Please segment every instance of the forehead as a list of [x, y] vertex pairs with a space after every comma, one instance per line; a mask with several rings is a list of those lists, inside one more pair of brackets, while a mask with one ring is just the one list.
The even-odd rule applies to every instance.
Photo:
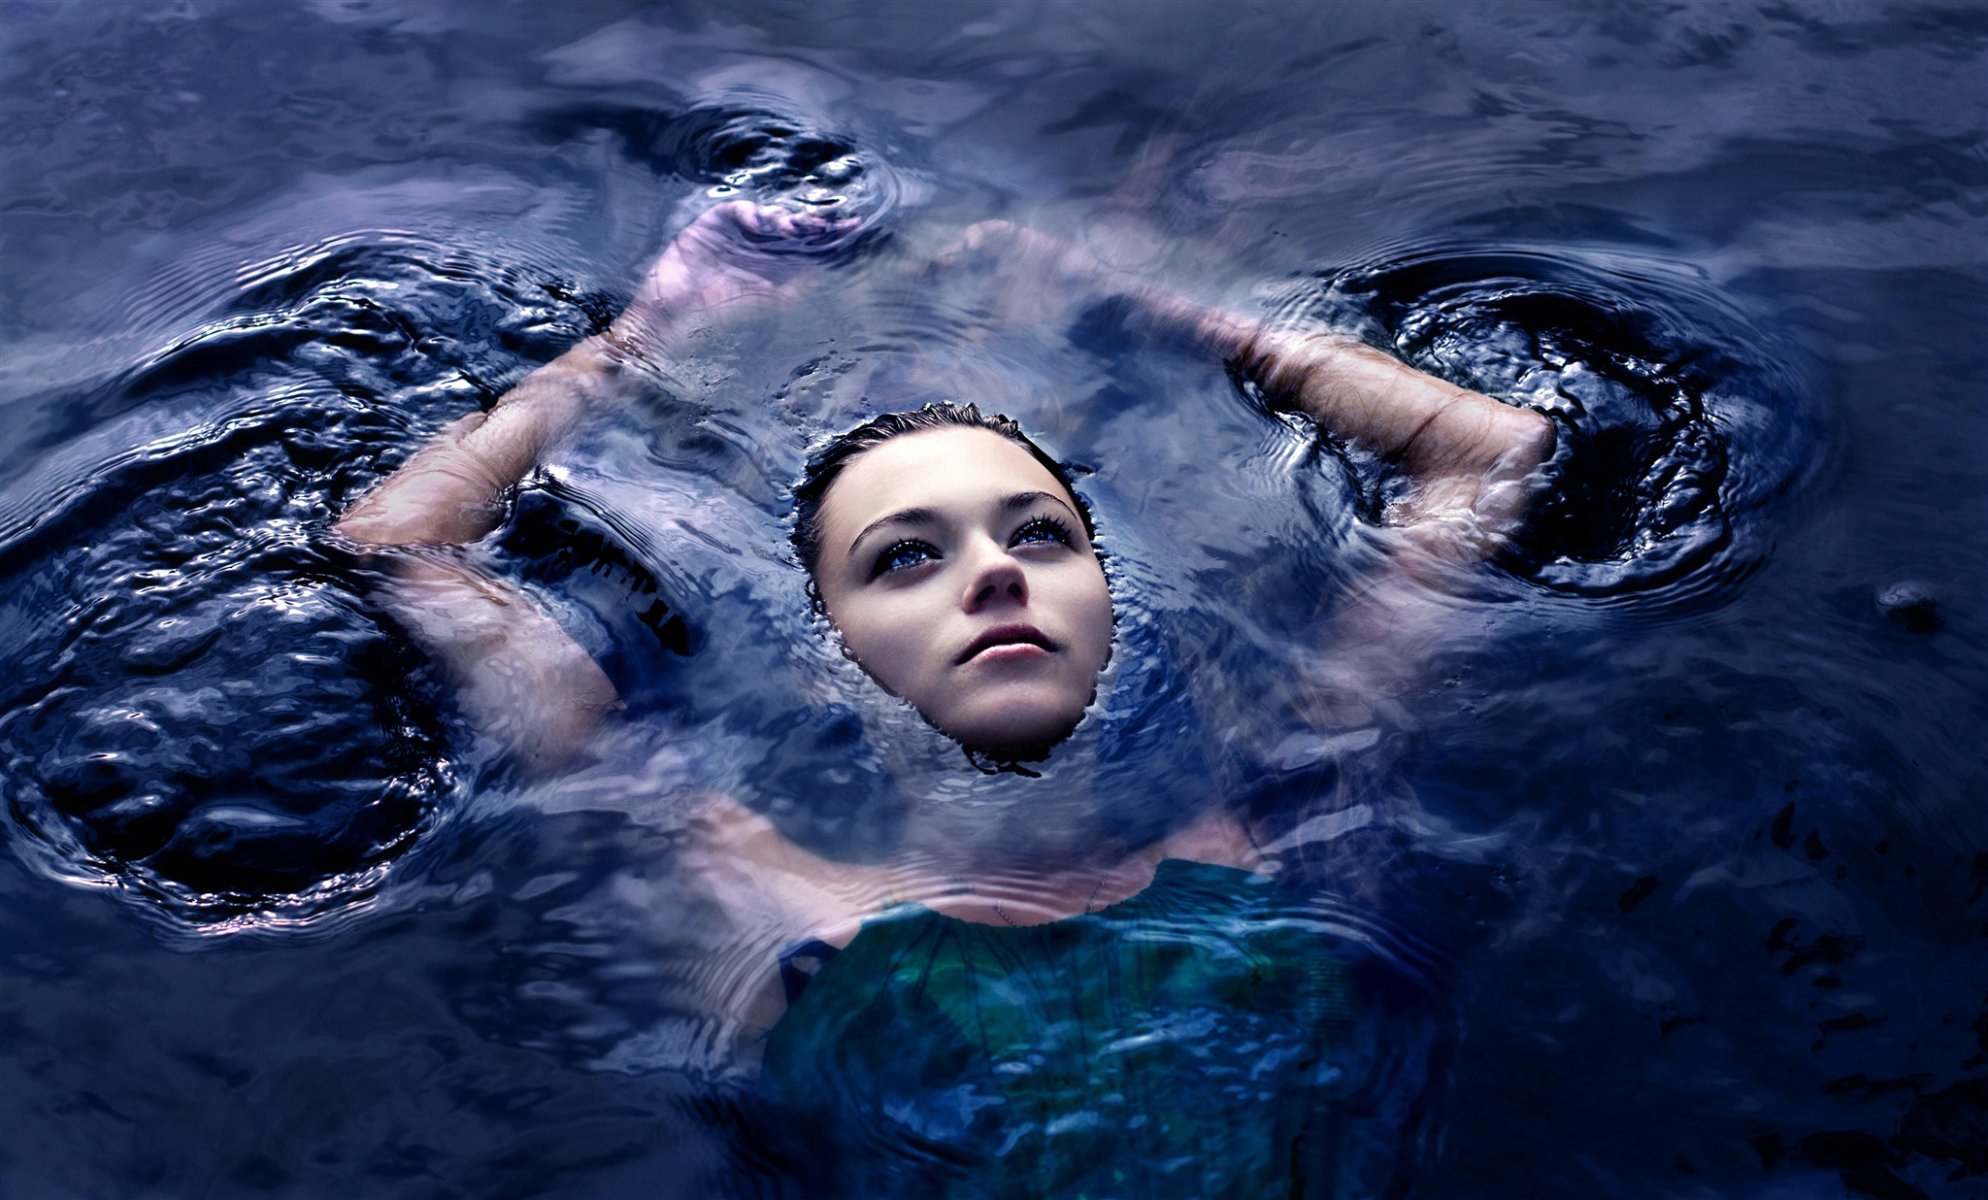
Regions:
[[949, 427], [902, 435], [863, 453], [848, 464], [824, 497], [822, 507], [823, 545], [844, 545], [867, 523], [891, 512], [912, 507], [944, 508], [977, 503], [1035, 489], [1065, 495], [1063, 485], [1021, 445], [988, 430], [968, 427]]

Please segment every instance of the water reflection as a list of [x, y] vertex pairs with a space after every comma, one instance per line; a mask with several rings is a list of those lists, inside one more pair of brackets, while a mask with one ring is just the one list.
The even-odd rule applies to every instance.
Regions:
[[[748, 1012], [790, 930], [715, 908], [711, 882], [729, 869], [686, 853], [705, 796], [736, 796], [802, 845], [863, 862], [894, 853], [911, 790], [933, 792], [928, 844], [1060, 844], [1066, 823], [1098, 821], [1138, 846], [1225, 794], [1280, 829], [1310, 898], [1291, 910], [1169, 932], [1170, 908], [1101, 935], [1099, 954], [1156, 941], [1180, 946], [1192, 962], [1098, 966], [1159, 989], [1124, 1012], [1030, 1010], [1027, 1067], [1066, 1035], [1151, 1041], [1140, 1022], [1223, 1013], [1223, 1031], [1159, 1038], [1182, 1063], [1131, 1072], [1252, 1077], [1287, 1115], [1316, 1093], [1350, 1122], [1340, 1135], [1302, 1138], [1345, 1189], [1387, 1188], [1419, 1140], [1449, 1026], [1439, 999], [1449, 959], [1472, 939], [1427, 904], [1489, 866], [1380, 783], [1403, 744], [1398, 718], [1350, 730], [1303, 716], [1308, 690], [1330, 691], [1339, 665], [1314, 651], [1364, 550], [1338, 533], [1378, 514], [1378, 464], [1320, 452], [1309, 426], [1269, 420], [1246, 382], [1083, 296], [1035, 296], [1011, 268], [936, 274], [915, 253], [853, 232], [838, 245], [848, 282], [806, 308], [718, 343], [698, 375], [658, 374], [653, 429], [603, 424], [516, 497], [504, 534], [479, 553], [540, 589], [635, 702], [594, 766], [545, 785], [515, 778], [453, 722], [426, 669], [368, 597], [377, 566], [311, 534], [419, 436], [512, 371], [474, 347], [518, 329], [549, 348], [562, 330], [599, 331], [612, 309], [598, 295], [401, 234], [337, 236], [246, 265], [227, 310], [120, 381], [119, 409], [176, 404], [228, 417], [57, 487], [58, 509], [112, 514], [117, 535], [79, 549], [61, 538], [75, 520], [37, 523], [7, 547], [23, 580], [88, 579], [99, 611], [38, 602], [86, 634], [59, 646], [54, 686], [7, 718], [27, 830], [62, 876], [110, 880], [168, 917], [212, 934], [403, 911], [436, 895], [452, 858], [423, 842], [515, 811], [633, 815], [662, 835], [576, 832], [598, 866], [539, 875], [505, 895], [530, 915], [496, 969], [448, 985], [456, 1018], [487, 1037], [594, 1070], [662, 1071], [754, 1094], [741, 1126], [773, 1160], [810, 1156], [771, 1134], [785, 1111], [911, 1122], [843, 1187], [867, 1192], [935, 1186], [911, 1164], [968, 1136], [934, 1132], [942, 1108], [1012, 1105], [1012, 1087], [974, 1101], [931, 1083], [880, 1100], [872, 1069], [860, 1097], [805, 1060], [866, 1043], [843, 1026], [877, 1005], [823, 1008], [833, 1029], [782, 1019], [765, 1051]], [[805, 441], [856, 416], [939, 396], [998, 399], [1086, 469], [1122, 611], [1113, 670], [1078, 759], [1066, 754], [1021, 779], [964, 770], [956, 749], [910, 714], [881, 719], [873, 688], [809, 616], [782, 532], [785, 480]], [[1426, 248], [1414, 258], [1302, 279], [1264, 307], [1273, 323], [1357, 330], [1475, 386], [1538, 405], [1562, 426], [1558, 497], [1494, 590], [1547, 587], [1659, 608], [1747, 569], [1732, 531], [1787, 461], [1731, 472], [1711, 393], [1740, 384], [1693, 346], [1691, 320], [1641, 312], [1624, 280], [1546, 256]], [[848, 212], [871, 229], [893, 216], [892, 175], [852, 143], [752, 109], [704, 109], [626, 135], [708, 191]], [[1180, 1106], [1189, 1076], [1134, 1104], [1116, 1075], [1063, 1090], [1049, 1141], [1022, 1153], [996, 1123], [968, 1176], [1017, 1165], [1016, 1186], [1088, 1187], [1053, 1162], [1100, 1169], [1088, 1125]], [[1257, 982], [1216, 1006], [1208, 965], [1237, 957], [1221, 930], [1247, 925], [1334, 949], [1335, 999], [1273, 986], [1278, 1003], [1325, 1004], [1345, 1020], [1259, 1010]], [[1204, 1141], [1208, 1188], [1267, 1169], [1293, 1133], [1266, 1127], [1260, 1148], [1166, 1124], [1142, 1159], [1159, 1164]], [[1086, 234], [1088, 251], [1115, 267], [1162, 270], [1164, 240], [1119, 215]], [[952, 969], [990, 990], [1017, 947], [991, 943]], [[1237, 1034], [1241, 1014], [1323, 1035], [1330, 1046]], [[778, 377], [777, 406], [738, 406], [743, 370]], [[441, 894], [480, 907], [494, 886], [481, 870]], [[1311, 950], [1241, 955], [1304, 976]], [[1172, 392], [1167, 421], [1125, 419], [1151, 396]], [[1222, 486], [1195, 486], [1211, 461], [1234, 464]], [[906, 935], [964, 944], [929, 920]], [[1198, 1107], [1259, 1106], [1225, 1091]], [[854, 332], [856, 347], [822, 356], [821, 345]], [[466, 756], [473, 801], [454, 784]]]
[[[764, 682], [834, 665], [811, 624], [781, 540], [782, 493], [809, 438], [847, 423], [876, 359], [972, 350], [1027, 423], [1088, 469], [1136, 637], [1165, 664], [1126, 700], [1124, 727], [1200, 736], [1328, 660], [1295, 644], [1351, 575], [1379, 472], [1257, 412], [1212, 363], [1141, 339], [1105, 304], [1016, 333], [983, 296], [899, 270], [949, 230], [986, 215], [1039, 216], [1179, 285], [1354, 329], [1441, 373], [1554, 412], [1563, 434], [1557, 500], [1485, 586], [1412, 735], [1268, 727], [1196, 768], [1291, 807], [1351, 892], [1330, 936], [1446, 990], [1465, 1022], [1448, 1082], [1461, 1109], [1435, 1189], [1571, 1196], [1821, 1189], [1938, 1196], [1978, 1168], [1980, 836], [1971, 698], [1980, 682], [1969, 491], [1966, 330], [1980, 290], [1966, 231], [1981, 21], [1964, 13], [1636, 15], [1510, 10], [1409, 28], [1375, 10], [1311, 32], [1245, 15], [1167, 39], [1050, 8], [1033, 35], [1001, 10], [967, 28], [844, 21], [844, 50], [810, 50], [798, 15], [654, 20], [326, 5], [307, 37], [261, 32], [267, 79], [240, 72], [231, 16], [159, 16], [194, 41], [51, 56], [16, 93], [18, 145], [49, 145], [8, 188], [32, 228], [9, 318], [36, 338], [10, 360], [0, 520], [0, 761], [20, 870], [3, 875], [24, 1039], [16, 1127], [100, 1190], [417, 1190], [412, 1183], [605, 1195], [648, 1186], [660, 1160], [738, 1165], [691, 1130], [734, 1126], [737, 1045], [706, 1000], [761, 974], [779, 949], [723, 929], [681, 871], [685, 815], [713, 785], [781, 794], [849, 759], [853, 739]], [[369, 571], [316, 534], [409, 446], [613, 316], [640, 259], [715, 188], [860, 210], [873, 228], [820, 305], [709, 348], [704, 371], [664, 382], [621, 428], [592, 430], [522, 494], [488, 562], [537, 590], [616, 672], [632, 706], [597, 764], [557, 783], [527, 784], [482, 756], [366, 589]], [[99, 1152], [127, 1115], [184, 1149]], [[274, 1129], [299, 1151], [235, 1152], [237, 1128]], [[394, 29], [372, 52], [325, 31]]]

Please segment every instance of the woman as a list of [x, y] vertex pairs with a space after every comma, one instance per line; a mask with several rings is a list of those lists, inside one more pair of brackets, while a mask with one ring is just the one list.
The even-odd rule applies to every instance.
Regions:
[[[832, 861], [744, 806], [720, 799], [701, 820], [692, 860], [733, 908], [788, 947], [737, 1007], [765, 1038], [764, 1096], [791, 1120], [769, 1123], [761, 1140], [823, 1193], [866, 1195], [937, 1188], [980, 1194], [1367, 1194], [1386, 1190], [1412, 1148], [1419, 1039], [1381, 1037], [1363, 1016], [1384, 984], [1352, 948], [1331, 944], [1302, 897], [1267, 881], [1277, 864], [1246, 815], [1218, 803], [1134, 837], [1076, 823], [1071, 836], [971, 840], [914, 813], [894, 854], [863, 865]], [[949, 396], [942, 403], [874, 419], [816, 452], [796, 493], [795, 547], [842, 649], [869, 677], [990, 769], [1026, 774], [1082, 726], [1114, 647], [1114, 610], [1089, 511], [1064, 469], [1013, 425]], [[847, 234], [842, 224], [737, 202], [710, 209], [672, 242], [615, 325], [527, 377], [491, 410], [453, 425], [344, 516], [338, 529], [361, 544], [422, 548], [399, 559], [390, 604], [453, 669], [469, 713], [541, 769], [563, 762], [617, 703], [603, 672], [526, 599], [431, 548], [480, 539], [499, 523], [502, 496], [584, 409], [643, 389], [716, 319], [793, 294], [818, 250]], [[1442, 614], [1444, 592], [1509, 531], [1554, 440], [1546, 419], [1437, 380], [1351, 340], [1240, 320], [1112, 279], [1075, 250], [997, 223], [975, 228], [962, 250], [994, 253], [1037, 286], [1046, 277], [1122, 293], [1153, 326], [1216, 350], [1269, 400], [1392, 463], [1406, 482], [1385, 513], [1395, 535], [1384, 566], [1343, 609], [1322, 720], [1357, 722], [1359, 709], [1385, 701]]]

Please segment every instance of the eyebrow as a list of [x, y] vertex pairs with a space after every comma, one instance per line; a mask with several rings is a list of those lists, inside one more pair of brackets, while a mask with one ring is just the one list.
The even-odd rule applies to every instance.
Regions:
[[[855, 558], [857, 546], [873, 533], [892, 524], [918, 525], [931, 523], [940, 519], [937, 510], [927, 507], [913, 507], [890, 513], [866, 525], [850, 543], [849, 557]], [[1001, 500], [999, 507], [1002, 512], [1012, 512], [1028, 508], [1043, 500], [1048, 500], [1064, 508], [1073, 518], [1078, 515], [1065, 500], [1051, 492], [1040, 490], [1033, 490], [1009, 495]]]

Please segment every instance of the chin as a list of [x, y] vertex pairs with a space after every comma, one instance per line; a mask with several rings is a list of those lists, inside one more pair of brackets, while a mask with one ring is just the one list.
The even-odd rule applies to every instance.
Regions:
[[965, 723], [955, 729], [940, 724], [941, 729], [971, 752], [1010, 762], [1030, 762], [1043, 760], [1055, 746], [1068, 738], [1082, 719], [1083, 709], [1045, 714], [1033, 718], [1020, 718], [1015, 714], [1004, 714], [1005, 720]]

